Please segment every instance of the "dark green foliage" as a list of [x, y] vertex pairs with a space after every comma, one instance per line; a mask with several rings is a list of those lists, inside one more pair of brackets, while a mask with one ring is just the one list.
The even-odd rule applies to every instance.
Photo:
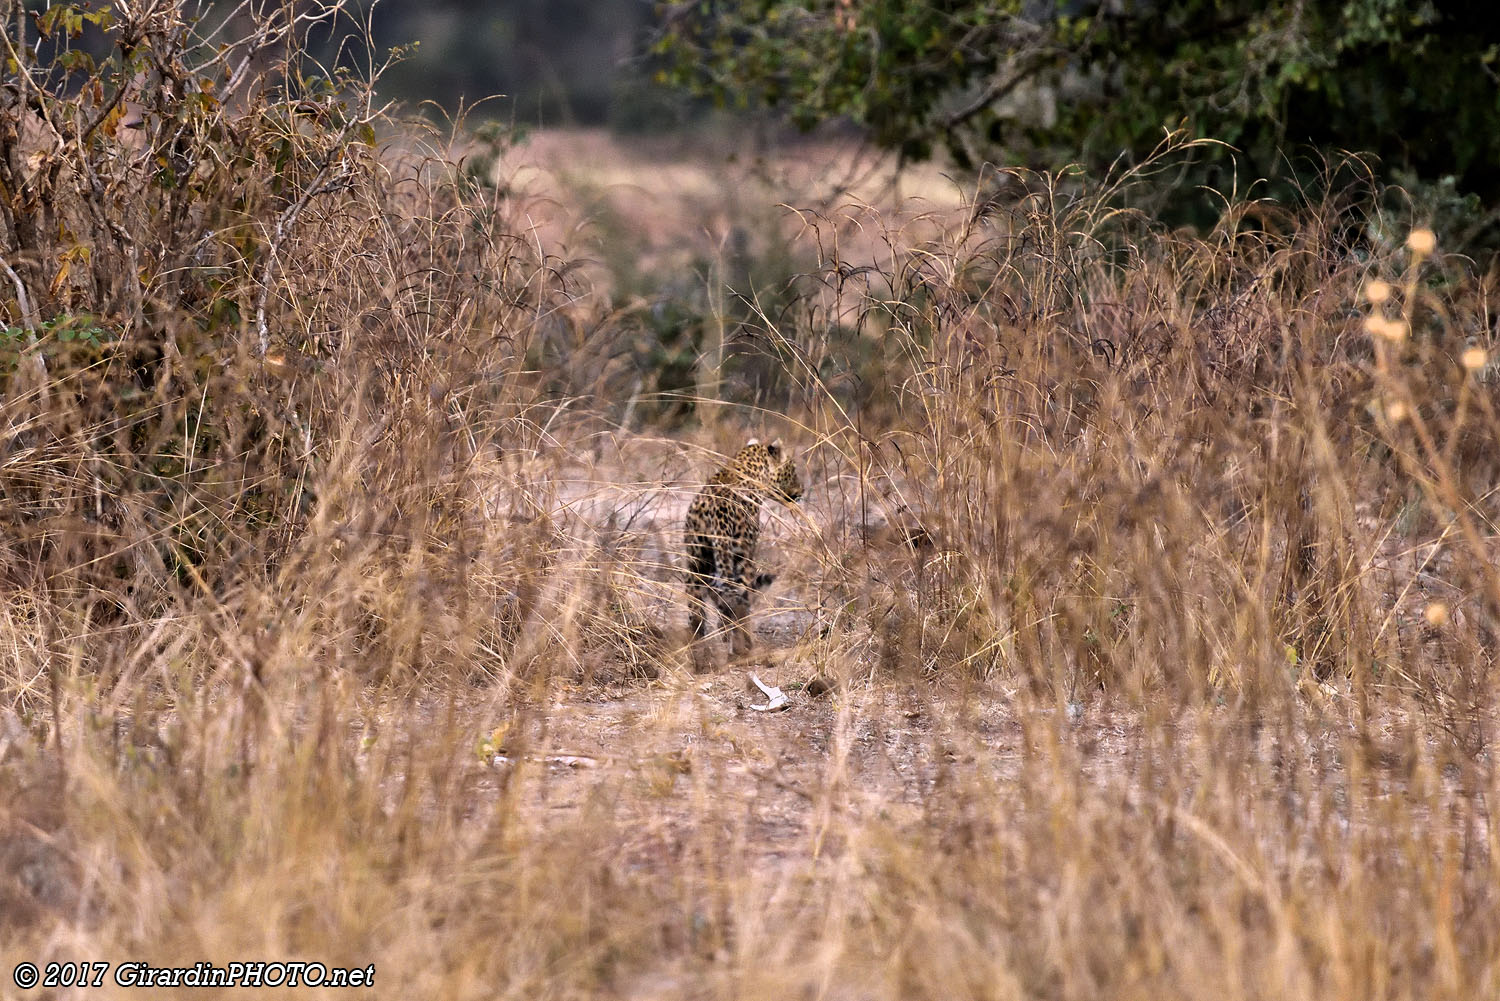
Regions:
[[[1374, 153], [1392, 171], [1477, 194], [1486, 204], [1500, 203], [1500, 89], [1496, 83], [1500, 28], [1489, 4], [1462, 2], [1441, 5], [1383, 0], [1198, 0], [1177, 3], [1008, 0], [944, 0], [914, 4], [898, 0], [721, 0], [662, 4], [656, 52], [665, 63], [660, 78], [734, 106], [769, 105], [803, 128], [845, 116], [868, 130], [877, 142], [917, 159], [945, 146], [964, 164], [987, 158], [1007, 163], [1111, 162], [1122, 153], [1140, 159], [1176, 127], [1233, 144], [1244, 156], [1241, 178], [1286, 176], [1283, 151], [1304, 147]], [[1211, 177], [1226, 188], [1232, 177]]]

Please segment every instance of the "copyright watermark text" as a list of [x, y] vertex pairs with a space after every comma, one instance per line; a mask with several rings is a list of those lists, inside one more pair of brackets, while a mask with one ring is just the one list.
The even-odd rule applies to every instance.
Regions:
[[376, 973], [374, 963], [363, 967], [329, 966], [319, 962], [232, 962], [222, 965], [202, 961], [186, 967], [159, 967], [138, 960], [119, 963], [95, 962], [48, 962], [42, 969], [30, 962], [20, 962], [13, 970], [13, 981], [20, 989], [78, 987], [162, 988], [189, 987], [373, 987]]

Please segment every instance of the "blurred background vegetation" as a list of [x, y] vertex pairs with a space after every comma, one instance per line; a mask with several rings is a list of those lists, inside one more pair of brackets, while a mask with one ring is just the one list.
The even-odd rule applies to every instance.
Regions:
[[382, 79], [384, 93], [410, 103], [429, 101], [446, 110], [487, 98], [482, 116], [526, 127], [611, 126], [626, 131], [673, 129], [684, 124], [692, 102], [650, 84], [650, 72], [642, 58], [649, 44], [654, 17], [652, 0], [440, 0], [431, 3], [402, 0], [377, 6], [373, 23], [375, 44], [390, 47], [420, 43]]
[[1060, 0], [741, 0], [654, 2], [646, 0], [448, 0], [436, 3], [396, 2], [380, 6], [374, 20], [376, 43], [393, 46], [419, 39], [419, 46], [383, 79], [387, 94], [447, 108], [497, 94], [482, 114], [521, 126], [608, 126], [628, 134], [696, 128], [710, 105], [746, 114], [765, 109], [802, 130], [830, 124], [856, 128], [908, 161], [943, 156], [964, 167], [984, 162], [1054, 169], [1074, 161], [1095, 169], [1142, 158], [1173, 128], [1231, 144], [1174, 180], [1177, 202], [1152, 207], [1182, 221], [1207, 222], [1216, 199], [1196, 194], [1199, 184], [1244, 195], [1252, 180], [1269, 182], [1253, 193], [1287, 199], [1324, 178], [1321, 164], [1345, 151], [1370, 154], [1380, 180], [1398, 185], [1445, 232], [1449, 247], [1493, 248], [1500, 191], [1500, 24], [1488, 3], [1385, 0], [1191, 0], [1187, 2]]

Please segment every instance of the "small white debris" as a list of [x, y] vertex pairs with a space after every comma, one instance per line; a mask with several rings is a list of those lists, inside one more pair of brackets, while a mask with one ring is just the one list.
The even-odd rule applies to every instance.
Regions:
[[[574, 768], [590, 768], [597, 767], [602, 763], [599, 759], [583, 755], [554, 754], [542, 756], [526, 756], [524, 760]], [[516, 763], [517, 758], [503, 754], [495, 754], [492, 759], [491, 764], [495, 767], [507, 767]]]
[[751, 673], [750, 678], [757, 688], [766, 695], [769, 703], [763, 706], [754, 705], [750, 706], [753, 711], [763, 712], [780, 711], [788, 708], [790, 704], [788, 698], [780, 688], [768, 686], [761, 681], [756, 674]]

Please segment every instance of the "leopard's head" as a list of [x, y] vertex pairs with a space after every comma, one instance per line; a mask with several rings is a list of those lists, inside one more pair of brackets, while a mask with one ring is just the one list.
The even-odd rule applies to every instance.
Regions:
[[803, 487], [792, 457], [779, 439], [769, 444], [762, 444], [753, 438], [736, 457], [736, 462], [749, 479], [775, 499], [788, 503], [797, 502], [802, 497]]

